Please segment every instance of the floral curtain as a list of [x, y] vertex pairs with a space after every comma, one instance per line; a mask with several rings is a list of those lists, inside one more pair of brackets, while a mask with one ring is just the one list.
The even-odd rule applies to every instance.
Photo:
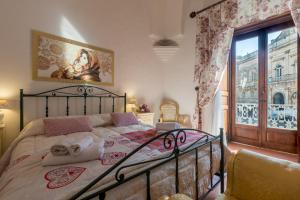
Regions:
[[198, 129], [202, 130], [202, 109], [206, 104], [212, 100], [221, 78], [222, 73], [227, 63], [232, 38], [234, 30], [231, 23], [235, 18], [237, 5], [235, 1], [229, 0], [201, 13], [197, 17], [196, 51], [196, 61], [194, 75], [194, 79], [197, 84], [197, 101], [195, 113], [193, 117], [194, 125]]
[[228, 60], [234, 29], [264, 20], [273, 17], [279, 16], [288, 12], [291, 12], [294, 21], [300, 35], [300, 0], [228, 0], [200, 13], [197, 17], [196, 50], [196, 59], [194, 75], [194, 80], [196, 84], [197, 94], [195, 113], [193, 117], [194, 127], [202, 130], [202, 108], [206, 105], [213, 99]]
[[290, 5], [291, 14], [293, 18], [293, 20], [297, 29], [299, 35], [300, 37], [300, 0], [293, 0]]

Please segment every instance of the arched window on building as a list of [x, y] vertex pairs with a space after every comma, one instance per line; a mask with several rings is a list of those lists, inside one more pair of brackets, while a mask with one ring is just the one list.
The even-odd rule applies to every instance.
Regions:
[[280, 80], [282, 75], [282, 65], [278, 64], [277, 64], [275, 68], [275, 76], [276, 80]]
[[274, 94], [276, 95], [273, 96], [273, 104], [284, 104], [284, 95], [282, 93], [278, 92]]

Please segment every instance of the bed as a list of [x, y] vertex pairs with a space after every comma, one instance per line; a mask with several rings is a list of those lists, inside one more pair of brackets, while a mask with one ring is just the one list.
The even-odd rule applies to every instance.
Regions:
[[[220, 182], [222, 193], [224, 190], [224, 151], [222, 131], [217, 137], [195, 129], [179, 129], [157, 134], [153, 127], [140, 123], [136, 125], [118, 127], [112, 126], [109, 118], [110, 114], [102, 114], [104, 98], [110, 99], [112, 112], [115, 112], [117, 105], [123, 105], [126, 112], [126, 94], [119, 95], [97, 87], [85, 85], [60, 88], [36, 94], [24, 94], [22, 89], [20, 93], [20, 126], [21, 132], [19, 136], [10, 146], [0, 161], [0, 199], [6, 200], [21, 199], [53, 199], [57, 200], [68, 199], [100, 199], [117, 200], [121, 199], [136, 200], [140, 199], [155, 200], [161, 196], [180, 192], [186, 194], [194, 199], [204, 199], [211, 190]], [[41, 98], [45, 100], [45, 117], [48, 118], [50, 109], [49, 98], [60, 98], [65, 99], [65, 117], [70, 117], [70, 99], [75, 98], [83, 99], [83, 115], [87, 115], [92, 121], [103, 122], [103, 124], [95, 124], [92, 132], [77, 133], [50, 137], [43, 136], [43, 118], [34, 120], [24, 127], [24, 98]], [[88, 135], [96, 140], [100, 138], [105, 140], [105, 152], [102, 159], [64, 165], [42, 167], [41, 162], [49, 150], [52, 144], [67, 137], [82, 137]], [[87, 114], [89, 98], [97, 99], [98, 103], [98, 114]], [[124, 100], [121, 104], [116, 99]]]

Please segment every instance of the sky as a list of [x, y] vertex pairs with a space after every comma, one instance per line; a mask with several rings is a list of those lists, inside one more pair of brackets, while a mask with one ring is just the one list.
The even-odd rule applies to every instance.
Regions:
[[[256, 36], [251, 38], [239, 41], [236, 42], [236, 55], [239, 56], [243, 56], [247, 54], [247, 53], [251, 53], [257, 50], [258, 50], [258, 37]], [[281, 32], [282, 31], [275, 31], [277, 32], [272, 32], [268, 34], [268, 44], [272, 42], [270, 41], [278, 37]]]

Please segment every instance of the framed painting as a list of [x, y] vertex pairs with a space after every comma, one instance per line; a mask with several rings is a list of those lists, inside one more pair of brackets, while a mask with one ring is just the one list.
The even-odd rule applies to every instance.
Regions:
[[32, 54], [33, 76], [33, 80], [55, 81], [79, 83], [85, 83], [114, 86], [114, 51], [97, 47], [83, 43], [50, 34], [37, 31], [32, 31]]

